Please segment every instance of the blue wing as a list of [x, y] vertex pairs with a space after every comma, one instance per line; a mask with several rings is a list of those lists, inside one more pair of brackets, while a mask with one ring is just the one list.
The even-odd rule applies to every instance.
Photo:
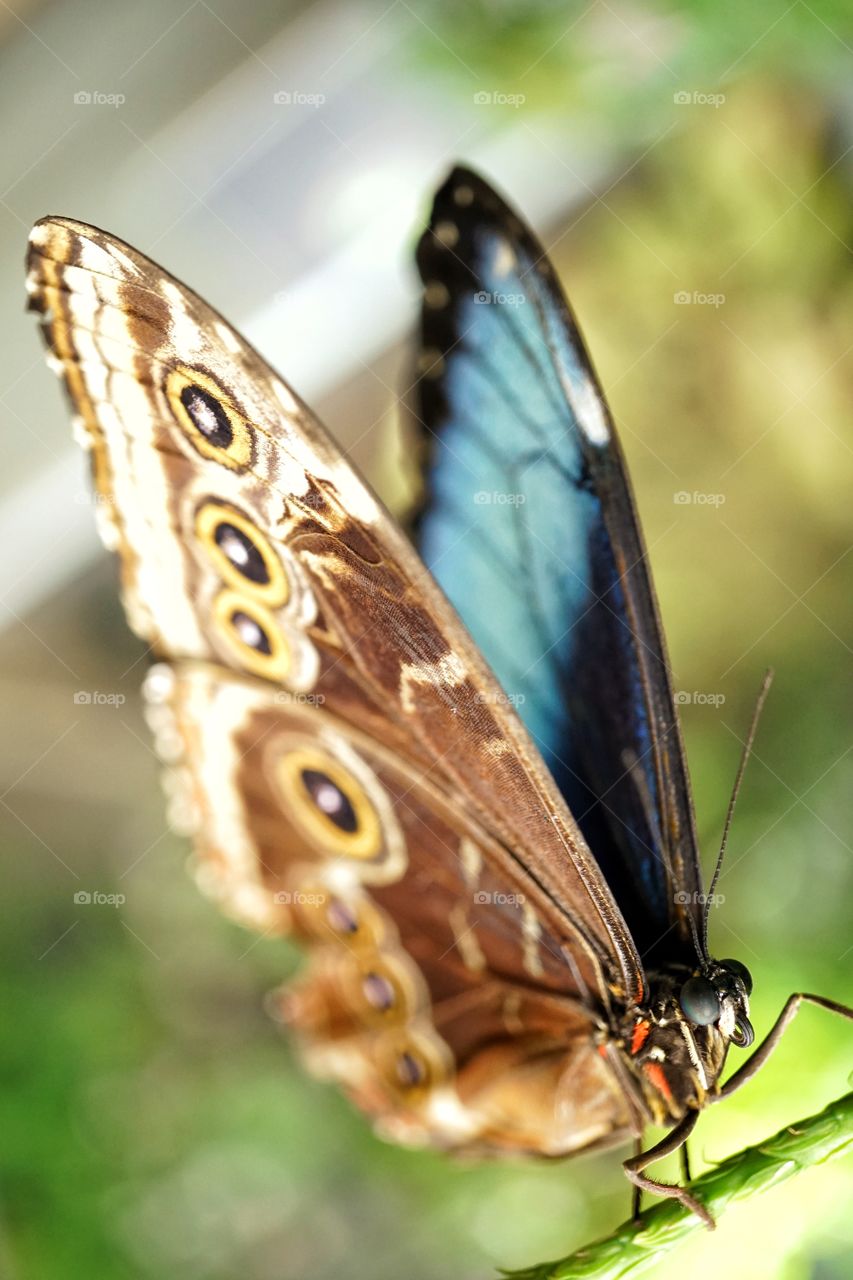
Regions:
[[418, 525], [421, 552], [520, 713], [590, 845], [647, 963], [665, 934], [689, 944], [689, 913], [698, 924], [701, 882], [689, 785], [658, 614], [637, 519], [614, 427], [576, 325], [541, 246], [486, 182], [467, 170], [456, 168], [439, 192], [417, 255], [424, 291], [417, 412], [427, 446], [426, 499]]

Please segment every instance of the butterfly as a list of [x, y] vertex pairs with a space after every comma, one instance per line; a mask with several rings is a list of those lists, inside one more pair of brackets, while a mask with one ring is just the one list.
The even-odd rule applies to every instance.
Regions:
[[[424, 299], [414, 405], [427, 481], [417, 523], [420, 554], [305, 405], [218, 313], [152, 261], [108, 233], [63, 217], [43, 218], [30, 233], [28, 291], [53, 365], [70, 394], [76, 434], [91, 460], [101, 538], [118, 555], [127, 620], [157, 658], [146, 680], [147, 715], [165, 771], [170, 820], [193, 838], [199, 883], [234, 917], [265, 932], [292, 936], [307, 946], [305, 969], [278, 999], [310, 1070], [339, 1084], [388, 1139], [467, 1152], [561, 1157], [634, 1139], [637, 1152], [623, 1164], [635, 1188], [676, 1198], [712, 1225], [709, 1213], [685, 1186], [659, 1183], [644, 1171], [665, 1153], [685, 1148], [701, 1109], [738, 1089], [767, 1059], [803, 999], [850, 1017], [844, 1005], [805, 992], [792, 995], [766, 1039], [724, 1085], [720, 1079], [730, 1045], [749, 1047], [751, 978], [743, 963], [710, 955], [704, 893], [687, 768], [648, 562], [613, 421], [571, 312], [540, 243], [482, 177], [457, 167], [441, 187], [416, 254]], [[670, 1132], [645, 1152], [641, 1135], [653, 1123]]]

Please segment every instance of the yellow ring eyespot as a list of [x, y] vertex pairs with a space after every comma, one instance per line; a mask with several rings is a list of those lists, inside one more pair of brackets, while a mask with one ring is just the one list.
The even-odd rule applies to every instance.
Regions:
[[390, 957], [381, 957], [375, 953], [360, 958], [359, 963], [348, 970], [345, 980], [345, 985], [348, 1002], [368, 1024], [375, 1025], [392, 1023], [408, 1018], [411, 1014], [416, 998], [412, 982], [398, 965], [394, 964]]
[[388, 1087], [397, 1095], [412, 1103], [422, 1102], [434, 1087], [444, 1082], [450, 1074], [449, 1063], [445, 1061], [439, 1046], [412, 1028], [402, 1032], [392, 1032], [377, 1045], [377, 1054], [380, 1070]]
[[321, 886], [312, 885], [309, 898], [297, 903], [297, 914], [314, 939], [327, 943], [343, 942], [352, 952], [375, 951], [386, 935], [381, 916], [374, 905], [365, 898], [344, 897]]
[[395, 1061], [395, 1068], [396, 1082], [401, 1089], [407, 1092], [420, 1088], [429, 1087], [429, 1073], [427, 1064], [417, 1051], [407, 1047], [400, 1050]]
[[336, 760], [325, 753], [308, 749], [289, 751], [276, 762], [278, 780], [288, 801], [288, 811], [304, 829], [311, 839], [332, 853], [365, 860], [374, 858], [382, 848], [382, 829], [376, 809], [355, 777]]
[[196, 535], [224, 581], [238, 591], [247, 591], [255, 598], [272, 607], [282, 607], [289, 598], [290, 586], [285, 569], [279, 557], [257, 527], [237, 509], [215, 501], [207, 501], [200, 506], [195, 516], [195, 529]]
[[250, 672], [263, 678], [280, 682], [285, 680], [291, 668], [291, 653], [289, 645], [275, 619], [263, 605], [240, 592], [225, 589], [216, 598], [213, 608], [214, 618], [218, 626], [218, 631], [241, 666]]
[[193, 447], [204, 457], [221, 463], [233, 470], [239, 471], [247, 468], [253, 459], [253, 436], [251, 428], [230, 402], [227, 395], [214, 379], [201, 371], [179, 365], [168, 373], [165, 385], [165, 392], [174, 417]]

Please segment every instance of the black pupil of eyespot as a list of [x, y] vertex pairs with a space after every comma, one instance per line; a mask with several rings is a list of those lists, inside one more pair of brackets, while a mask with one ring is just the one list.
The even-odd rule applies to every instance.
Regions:
[[223, 448], [229, 447], [233, 440], [233, 429], [226, 413], [215, 397], [199, 386], [192, 384], [183, 388], [180, 394], [181, 401], [190, 419], [201, 434], [213, 445]]
[[237, 609], [231, 616], [231, 623], [242, 643], [260, 653], [270, 655], [272, 651], [269, 636], [256, 620], [244, 612]]
[[358, 821], [353, 805], [341, 789], [325, 774], [320, 771], [307, 769], [302, 771], [301, 777], [305, 787], [318, 809], [343, 832], [351, 834], [358, 830]]
[[414, 1087], [424, 1079], [424, 1073], [420, 1064], [412, 1054], [406, 1051], [398, 1057], [396, 1065], [397, 1074], [401, 1084], [407, 1087]]
[[387, 979], [380, 974], [372, 972], [364, 976], [362, 986], [366, 1000], [374, 1008], [381, 1011], [386, 1011], [392, 1007], [395, 1002], [395, 995], [393, 986]]
[[701, 976], [686, 980], [681, 989], [680, 996], [681, 1009], [689, 1021], [701, 1026], [712, 1024], [718, 1020], [721, 1012], [720, 1000], [717, 991], [711, 982]]
[[270, 578], [266, 563], [261, 553], [253, 542], [241, 529], [225, 520], [215, 526], [214, 539], [217, 545], [233, 566], [246, 578], [256, 583], [265, 584], [269, 582]]
[[359, 930], [358, 921], [354, 913], [343, 903], [334, 900], [329, 907], [327, 913], [328, 922], [336, 932], [354, 934]]

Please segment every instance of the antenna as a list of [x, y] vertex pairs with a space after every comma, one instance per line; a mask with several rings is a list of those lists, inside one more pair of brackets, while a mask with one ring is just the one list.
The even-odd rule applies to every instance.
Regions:
[[705, 964], [709, 962], [710, 958], [707, 951], [707, 930], [705, 926], [707, 909], [707, 901], [705, 907], [705, 914], [703, 914], [703, 924], [702, 937], [699, 935], [693, 913], [687, 912], [687, 919], [695, 949], [701, 963]]
[[768, 669], [765, 673], [755, 706], [735, 781], [725, 820], [720, 849], [705, 904], [702, 921], [702, 939], [704, 953], [708, 956], [707, 936], [710, 907], [720, 875], [736, 803], [744, 776], [746, 766], [751, 753], [759, 721], [774, 675], [773, 669]]

